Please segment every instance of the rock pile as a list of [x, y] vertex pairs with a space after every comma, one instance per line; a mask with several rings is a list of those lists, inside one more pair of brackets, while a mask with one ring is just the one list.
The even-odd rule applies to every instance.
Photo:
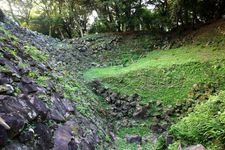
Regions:
[[169, 106], [166, 108], [164, 108], [158, 112], [162, 111], [161, 112], [163, 113], [157, 113], [152, 115], [153, 119], [153, 122], [151, 126], [150, 127], [153, 132], [157, 133], [161, 133], [165, 132], [169, 128], [171, 124], [173, 119], [172, 118], [174, 117], [178, 117], [182, 115], [185, 115], [186, 112], [192, 112], [194, 107], [197, 103], [208, 99], [210, 95], [212, 95], [216, 93], [216, 84], [194, 84], [190, 92], [189, 93], [189, 99], [185, 101], [182, 103], [178, 103], [173, 106]]
[[[54, 50], [47, 44], [51, 42], [51, 38], [45, 38], [45, 36], [39, 35], [18, 26], [9, 20], [4, 21], [6, 22], [0, 22], [0, 86], [0, 118], [11, 128], [9, 129], [1, 125], [0, 126], [0, 148], [8, 150], [27, 149], [32, 149], [45, 150], [50, 149], [61, 150], [73, 146], [74, 149], [78, 148], [82, 150], [94, 150], [99, 141], [102, 140], [98, 133], [104, 134], [104, 132], [100, 129], [102, 124], [97, 118], [94, 122], [92, 119], [80, 114], [76, 108], [75, 100], [69, 100], [62, 95], [63, 91], [58, 91], [55, 76], [52, 75], [52, 66], [45, 62], [40, 62], [25, 51], [24, 46], [27, 45], [31, 45], [36, 46], [41, 49]], [[45, 76], [49, 76], [49, 79], [45, 81], [45, 86], [36, 81], [36, 76], [40, 77]], [[58, 40], [52, 39], [53, 43]]]
[[124, 117], [133, 117], [139, 119], [143, 119], [147, 117], [148, 117], [148, 113], [149, 107], [148, 105], [142, 106], [139, 105], [140, 97], [138, 94], [134, 94], [130, 96], [120, 94], [120, 93], [113, 92], [113, 91], [109, 89], [104, 87], [98, 80], [95, 80], [90, 83], [90, 86], [94, 92], [98, 95], [103, 97], [107, 103], [111, 105], [112, 113], [113, 111], [112, 115], [116, 117], [118, 119], [120, 119]]
[[115, 50], [117, 48], [118, 44], [122, 37], [118, 35], [112, 34], [98, 34], [94, 35], [91, 35], [93, 36], [83, 38], [82, 41], [84, 41], [87, 45], [92, 50], [93, 54], [96, 54], [100, 52], [105, 51]]
[[[34, 31], [29, 30], [26, 28], [21, 27], [17, 25], [17, 24], [6, 17], [5, 16], [4, 23], [0, 21], [0, 25], [8, 31], [9, 31], [16, 37], [25, 43], [25, 41], [29, 43], [33, 46], [44, 51], [50, 55], [52, 60], [50, 62], [53, 67], [58, 64], [64, 64], [65, 69], [71, 70], [71, 72], [76, 71], [76, 72], [87, 68], [93, 66], [91, 65], [96, 64], [91, 48], [87, 46], [87, 44], [83, 41], [78, 39], [74, 39], [70, 40], [69, 39], [61, 41], [61, 40], [50, 37], [39, 33]], [[1, 19], [1, 15], [0, 13], [0, 17]]]

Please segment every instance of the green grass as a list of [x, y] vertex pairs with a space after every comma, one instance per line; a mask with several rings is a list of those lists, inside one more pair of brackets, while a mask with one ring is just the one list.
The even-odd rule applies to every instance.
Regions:
[[44, 52], [40, 50], [39, 51], [36, 47], [32, 46], [27, 46], [29, 45], [25, 46], [24, 47], [25, 52], [31, 56], [34, 60], [41, 62], [46, 62], [47, 61], [49, 56]]
[[[146, 137], [150, 135], [150, 131], [148, 127], [142, 121], [142, 124], [138, 126], [130, 127], [119, 128], [117, 135], [118, 135], [118, 138], [115, 144], [119, 150], [137, 150], [137, 144], [130, 144], [126, 141], [125, 137], [127, 134], [130, 135], [138, 135], [144, 137]], [[153, 150], [154, 148], [154, 144], [150, 143], [148, 138], [148, 142], [145, 142], [143, 138], [143, 144], [141, 146], [143, 150]]]
[[89, 80], [94, 78], [98, 78], [102, 80], [104, 84], [121, 93], [131, 95], [129, 94], [138, 93], [142, 98], [143, 102], [153, 101], [156, 100], [160, 100], [164, 102], [164, 104], [174, 104], [179, 101], [184, 100], [187, 96], [193, 85], [197, 83], [215, 83], [220, 82], [221, 86], [218, 88], [224, 89], [225, 87], [223, 84], [225, 80], [225, 78], [223, 75], [225, 71], [225, 61], [221, 59], [225, 58], [225, 54], [223, 49], [208, 46], [206, 47], [193, 45], [191, 46], [185, 46], [180, 48], [163, 51], [156, 51], [150, 52], [148, 56], [137, 61], [137, 62], [125, 67], [118, 66], [105, 68], [95, 68], [88, 71], [84, 73], [84, 77]]
[[132, 71], [147, 69], [154, 68], [163, 68], [172, 66], [174, 64], [184, 64], [190, 62], [203, 62], [220, 58], [224, 58], [225, 54], [225, 49], [221, 49], [213, 47], [208, 46], [204, 47], [205, 46], [199, 46], [194, 45], [190, 46], [186, 46], [174, 49], [168, 50], [156, 50], [152, 52], [151, 52], [144, 58], [140, 59], [136, 62], [126, 67], [120, 66], [116, 66], [104, 68], [95, 68], [91, 69], [86, 72], [85, 72], [84, 76], [86, 79], [99, 78], [103, 78], [117, 76], [124, 74], [129, 73]]

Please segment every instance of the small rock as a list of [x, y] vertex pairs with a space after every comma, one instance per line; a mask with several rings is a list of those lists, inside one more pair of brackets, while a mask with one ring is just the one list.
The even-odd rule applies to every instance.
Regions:
[[170, 125], [169, 123], [165, 122], [164, 123], [163, 122], [161, 126], [163, 130], [167, 130]]
[[129, 143], [142, 144], [142, 137], [138, 135], [126, 135], [125, 137], [127, 142]]
[[23, 77], [22, 77], [21, 81], [26, 84], [29, 84], [34, 82], [29, 78], [25, 76]]
[[23, 92], [24, 93], [28, 94], [37, 92], [38, 90], [38, 89], [37, 85], [33, 84], [23, 84], [21, 89]]
[[33, 137], [34, 139], [34, 133], [33, 129], [31, 129], [27, 131], [24, 131], [20, 134], [19, 139], [20, 142], [25, 144], [27, 142], [32, 140]]
[[173, 143], [173, 136], [169, 135], [167, 135], [165, 139], [166, 143], [166, 145], [169, 145]]
[[0, 85], [0, 93], [3, 94], [12, 94], [14, 92], [14, 88], [9, 84], [3, 84], [5, 85]]
[[147, 117], [148, 108], [150, 107], [146, 106], [142, 107], [141, 106], [138, 108], [137, 109], [133, 114], [133, 115], [134, 118], [143, 119]]
[[74, 138], [71, 138], [71, 140], [68, 144], [68, 150], [77, 150], [78, 148], [78, 146]]
[[151, 125], [150, 128], [152, 131], [152, 132], [157, 133], [161, 133], [165, 130], [163, 129], [162, 128], [158, 123], [155, 123]]

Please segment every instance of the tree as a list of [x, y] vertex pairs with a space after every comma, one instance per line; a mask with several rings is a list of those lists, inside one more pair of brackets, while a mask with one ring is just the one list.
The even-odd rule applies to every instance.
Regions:
[[[8, 3], [8, 5], [10, 9], [10, 13], [12, 17], [14, 20], [15, 21], [19, 24], [22, 24], [20, 23], [25, 22], [28, 27], [29, 25], [31, 13], [32, 8], [33, 10], [33, 4], [34, 0], [6, 0]], [[15, 13], [16, 11], [16, 15]]]

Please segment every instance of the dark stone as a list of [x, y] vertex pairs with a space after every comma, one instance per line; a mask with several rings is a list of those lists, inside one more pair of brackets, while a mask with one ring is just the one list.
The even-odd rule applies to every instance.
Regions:
[[115, 104], [116, 107], [121, 107], [122, 103], [120, 100], [117, 100]]
[[165, 130], [157, 123], [155, 123], [151, 125], [150, 128], [151, 129], [153, 133], [163, 133]]
[[116, 93], [112, 93], [109, 97], [111, 103], [115, 103], [118, 99], [118, 94]]
[[0, 78], [0, 85], [8, 84], [12, 82], [13, 81], [9, 78], [5, 78], [7, 77], [3, 78]]
[[68, 150], [77, 150], [78, 148], [78, 146], [74, 139], [75, 138], [71, 138], [71, 140], [68, 144]]
[[23, 77], [22, 77], [21, 81], [24, 83], [29, 84], [34, 82], [29, 78], [25, 76]]
[[173, 136], [169, 135], [167, 135], [165, 139], [166, 143], [166, 145], [169, 145], [173, 143]]
[[22, 84], [22, 86], [20, 87], [23, 93], [28, 94], [34, 93], [38, 91], [38, 86], [34, 84]]
[[62, 113], [57, 110], [53, 108], [50, 108], [50, 118], [58, 122], [64, 122], [65, 120], [65, 118], [62, 114]]
[[71, 101], [67, 99], [62, 99], [62, 104], [63, 104], [66, 111], [69, 112], [74, 112], [74, 107]]
[[48, 109], [46, 104], [44, 102], [40, 100], [36, 97], [32, 97], [29, 102], [30, 102], [31, 106], [34, 107], [34, 108], [38, 113], [41, 117], [43, 121], [44, 119], [45, 121], [46, 116], [47, 118], [47, 114], [49, 111], [49, 109]]
[[19, 139], [20, 142], [25, 144], [27, 142], [31, 142], [34, 137], [34, 132], [30, 130], [28, 131], [24, 131], [20, 134]]
[[142, 144], [142, 137], [138, 135], [126, 135], [125, 137], [127, 142], [129, 143]]
[[140, 107], [133, 113], [133, 117], [139, 119], [143, 119], [147, 117], [148, 116], [147, 112], [148, 113], [149, 106], [143, 106], [145, 107]]
[[15, 56], [12, 54], [8, 52], [4, 52], [3, 57], [7, 58], [7, 59], [11, 60], [15, 59]]
[[7, 59], [3, 58], [3, 61], [5, 65], [7, 65], [8, 68], [12, 75], [14, 74], [18, 74], [19, 72], [19, 67], [16, 65], [11, 61]]
[[67, 115], [69, 111], [70, 112], [74, 111], [74, 108], [72, 108], [73, 106], [72, 102], [68, 101], [70, 100], [65, 99], [61, 99], [61, 96], [57, 93], [55, 93], [51, 98], [51, 100], [53, 103], [52, 107], [50, 109], [51, 114], [51, 118], [57, 121], [65, 121], [66, 116], [67, 118], [66, 113]]
[[68, 148], [68, 144], [71, 140], [72, 138], [72, 134], [70, 128], [66, 126], [59, 125], [55, 132], [54, 133], [54, 148], [52, 149], [57, 150], [66, 150]]
[[80, 149], [83, 150], [95, 150], [95, 147], [91, 144], [86, 141], [87, 140], [82, 139], [81, 143], [80, 144]]
[[139, 96], [138, 94], [134, 94], [130, 96], [129, 95], [128, 100], [129, 102], [138, 101], [140, 97]]
[[176, 110], [181, 110], [182, 108], [182, 104], [181, 103], [177, 103], [175, 107], [176, 107]]
[[25, 120], [17, 114], [12, 114], [14, 115], [7, 115], [3, 116], [4, 119], [7, 124], [9, 125], [10, 129], [8, 132], [10, 137], [14, 137], [18, 135], [19, 134], [21, 130], [23, 130], [26, 120]]
[[0, 8], [0, 22], [4, 22], [5, 16], [2, 10]]
[[165, 121], [170, 122], [171, 122], [171, 117], [167, 115], [164, 115], [163, 118]]
[[169, 128], [170, 124], [166, 122], [164, 122], [164, 124], [163, 122], [161, 126], [163, 130], [167, 130]]
[[33, 149], [23, 144], [19, 143], [13, 143], [9, 145], [8, 145], [3, 149], [5, 150], [33, 150]]
[[136, 103], [138, 103], [134, 101], [132, 102], [131, 102], [128, 104], [132, 107], [136, 107]]
[[52, 136], [51, 130], [48, 127], [48, 126], [42, 123], [37, 123], [35, 128], [34, 131], [38, 138], [36, 142], [37, 146], [36, 144], [37, 149], [44, 150], [51, 149], [53, 147]]
[[21, 98], [17, 99], [13, 97], [8, 97], [6, 100], [2, 101], [2, 103], [5, 109], [9, 112], [15, 113], [23, 117], [23, 120], [34, 120], [37, 116], [38, 115], [34, 109], [27, 104], [26, 100], [24, 100], [24, 99], [20, 97]]
[[4, 58], [0, 58], [0, 64], [1, 66], [5, 66], [5, 59]]
[[5, 146], [6, 142], [7, 142], [8, 136], [6, 129], [2, 126], [0, 126], [0, 148], [4, 146]]

